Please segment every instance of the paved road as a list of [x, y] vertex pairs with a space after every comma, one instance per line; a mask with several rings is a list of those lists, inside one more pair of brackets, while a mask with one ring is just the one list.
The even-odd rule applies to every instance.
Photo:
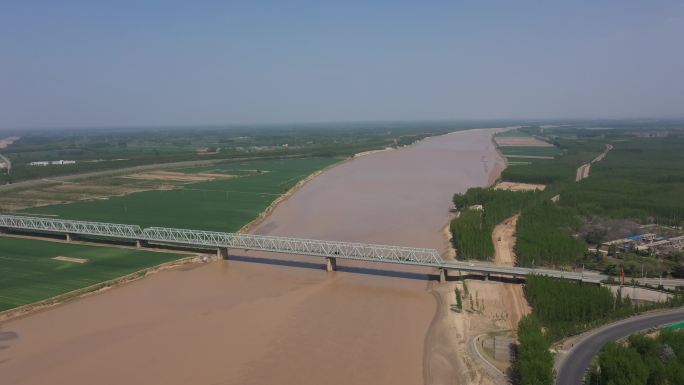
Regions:
[[[678, 286], [684, 285], [684, 280], [675, 278], [665, 278], [661, 279], [657, 278], [636, 278], [637, 282], [648, 284], [653, 286], [657, 286], [661, 284], [665, 287], [670, 287], [672, 288]], [[625, 277], [625, 284], [628, 285], [628, 282], [632, 279]]]
[[684, 320], [684, 308], [662, 312], [646, 314], [613, 323], [600, 328], [575, 345], [565, 358], [558, 369], [556, 385], [575, 385], [582, 384], [585, 373], [592, 359], [607, 342], [616, 340], [634, 333], [638, 331], [647, 329], [655, 326], [677, 322]]

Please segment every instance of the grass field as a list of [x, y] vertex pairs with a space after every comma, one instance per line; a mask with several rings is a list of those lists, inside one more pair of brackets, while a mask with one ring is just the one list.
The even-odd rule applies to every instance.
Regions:
[[530, 159], [530, 164], [525, 166], [513, 167], [505, 169], [502, 173], [502, 180], [507, 181], [525, 183], [533, 183], [550, 184], [556, 182], [574, 182], [577, 167], [585, 163], [590, 161], [603, 151], [605, 144], [605, 140], [581, 140], [556, 139], [556, 140], [563, 152], [562, 156], [556, 156], [554, 160], [536, 159]]
[[522, 131], [518, 129], [512, 129], [514, 130], [509, 130], [502, 132], [496, 134], [496, 136], [501, 137], [528, 137], [531, 135], [526, 132]]
[[[129, 274], [142, 269], [178, 259], [186, 255], [128, 249], [63, 243], [22, 238], [0, 237], [0, 311], [45, 299], [71, 291]], [[68, 262], [51, 259], [58, 256], [87, 259], [85, 263]]]
[[[186, 173], [206, 172], [239, 175], [247, 175], [239, 178], [218, 180], [188, 184], [179, 189], [164, 191], [147, 191], [101, 200], [82, 201], [73, 203], [32, 208], [21, 212], [62, 218], [132, 224], [137, 224], [144, 227], [153, 226], [173, 227], [222, 231], [236, 231], [254, 219], [276, 199], [305, 177], [338, 161], [336, 158], [305, 158], [299, 159], [240, 162], [175, 170]], [[250, 172], [258, 169], [260, 173]]]
[[518, 155], [541, 156], [555, 156], [561, 153], [561, 150], [556, 147], [509, 147], [503, 146], [505, 147], [499, 147], [499, 150], [505, 155]]

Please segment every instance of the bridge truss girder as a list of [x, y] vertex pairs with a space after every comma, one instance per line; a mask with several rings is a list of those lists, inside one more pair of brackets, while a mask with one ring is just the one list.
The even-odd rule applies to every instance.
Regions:
[[443, 262], [438, 252], [434, 249], [416, 248], [345, 242], [306, 239], [274, 236], [204, 231], [194, 230], [153, 227], [142, 230], [146, 239], [151, 241], [176, 243], [250, 250], [347, 259], [363, 260], [377, 262], [440, 266]]
[[40, 231], [53, 233], [70, 234], [74, 234], [109, 237], [127, 239], [140, 239], [143, 232], [139, 226], [135, 225], [116, 224], [108, 223], [70, 220], [51, 218], [23, 216], [5, 215], [0, 215], [0, 227], [12, 228], [15, 229]]
[[317, 240], [260, 235], [155, 227], [142, 229], [138, 226], [119, 224], [9, 215], [0, 215], [0, 227], [45, 232], [108, 237], [208, 247], [224, 247], [228, 248], [325, 257], [360, 260], [376, 262], [396, 263], [440, 267], [444, 262], [436, 249], [417, 248], [359, 243]]

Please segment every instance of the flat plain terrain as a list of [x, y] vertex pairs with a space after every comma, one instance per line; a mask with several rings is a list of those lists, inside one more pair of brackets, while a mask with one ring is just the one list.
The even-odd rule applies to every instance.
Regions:
[[0, 311], [42, 300], [129, 274], [153, 266], [178, 259], [188, 255], [149, 251], [38, 240], [34, 239], [7, 237], [0, 237], [0, 307]]
[[[32, 383], [73, 384], [75, 378], [84, 383], [107, 383], [147, 384], [157, 382], [168, 384], [206, 383], [239, 384], [357, 384], [487, 383], [466, 361], [463, 329], [450, 327], [449, 321], [433, 322], [450, 316], [438, 311], [434, 293], [427, 292], [429, 270], [391, 265], [374, 267], [359, 261], [340, 261], [337, 273], [326, 273], [320, 258], [287, 256], [232, 250], [232, 258], [194, 268], [170, 270], [71, 304], [5, 323], [3, 329], [19, 336], [0, 351], [4, 383]], [[491, 142], [491, 131], [474, 130], [426, 140], [414, 146], [364, 156], [335, 167], [312, 180], [275, 209], [267, 219], [254, 229], [254, 233], [438, 248], [445, 250], [449, 246], [441, 231], [449, 219], [450, 198], [455, 191], [487, 184], [501, 161]], [[249, 180], [239, 178], [208, 183], [226, 183]], [[471, 322], [484, 329], [487, 324], [478, 319]], [[483, 302], [486, 292], [483, 286], [478, 299]], [[83, 336], [97, 336], [82, 344]], [[189, 171], [212, 173], [216, 171], [202, 169]], [[453, 290], [444, 295], [453, 302]]]
[[[155, 226], [174, 227], [220, 231], [236, 231], [254, 219], [275, 200], [309, 175], [337, 162], [339, 158], [305, 158], [298, 159], [237, 162], [171, 170], [164, 175], [168, 176], [165, 181], [158, 176], [138, 179], [139, 174], [112, 178], [95, 183], [96, 187], [91, 188], [91, 194], [105, 194], [101, 196], [86, 197], [83, 201], [29, 208], [20, 212], [69, 219], [74, 219]], [[63, 192], [64, 189], [78, 190], [80, 194], [88, 193], [78, 184], [69, 184], [49, 190]], [[111, 190], [122, 191], [118, 196], [106, 196]], [[150, 189], [126, 193], [130, 189]], [[140, 183], [153, 183], [146, 187]], [[185, 176], [182, 181], [178, 175]]]
[[509, 146], [505, 147], [500, 147], [500, 151], [506, 156], [513, 155], [544, 156], [550, 156], [552, 157], [559, 154], [561, 150], [555, 147], [541, 146]]

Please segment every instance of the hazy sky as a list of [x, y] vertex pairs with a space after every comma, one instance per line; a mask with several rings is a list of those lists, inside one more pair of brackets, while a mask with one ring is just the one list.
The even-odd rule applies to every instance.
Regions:
[[519, 0], [493, 1], [241, 1], [57, 1], [5, 0], [0, 2], [0, 127], [90, 126], [272, 122], [572, 117], [684, 117], [684, 1]]

